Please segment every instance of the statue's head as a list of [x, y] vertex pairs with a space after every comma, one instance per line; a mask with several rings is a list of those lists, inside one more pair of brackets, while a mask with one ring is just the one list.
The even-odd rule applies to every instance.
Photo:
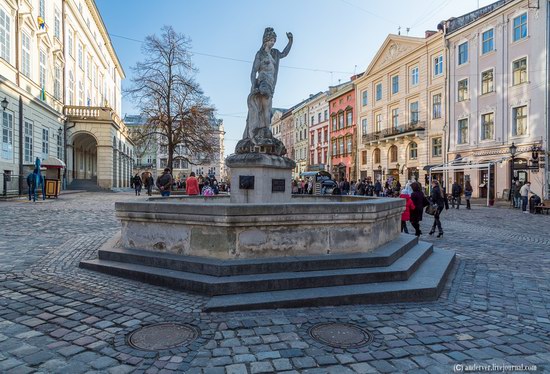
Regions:
[[273, 28], [269, 27], [265, 29], [263, 37], [263, 44], [265, 45], [266, 43], [271, 41], [273, 46], [276, 40], [276, 33], [275, 33]]

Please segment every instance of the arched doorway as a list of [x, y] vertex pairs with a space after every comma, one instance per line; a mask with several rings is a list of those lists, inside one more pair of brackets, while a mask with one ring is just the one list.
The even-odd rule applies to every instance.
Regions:
[[72, 147], [73, 151], [72, 158], [72, 179], [81, 180], [88, 180], [97, 181], [97, 141], [93, 135], [83, 132], [81, 133], [77, 133], [73, 136]]

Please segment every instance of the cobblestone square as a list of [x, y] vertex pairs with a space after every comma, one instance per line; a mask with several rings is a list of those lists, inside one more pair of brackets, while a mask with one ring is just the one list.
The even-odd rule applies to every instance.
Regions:
[[[526, 214], [505, 207], [491, 208], [474, 205], [472, 209], [448, 210], [442, 213], [444, 236], [440, 239], [423, 234], [421, 240], [433, 242], [436, 247], [456, 250], [458, 258], [442, 295], [436, 302], [328, 307], [223, 313], [206, 313], [202, 311], [208, 297], [163, 288], [78, 268], [79, 261], [96, 257], [98, 248], [119, 230], [120, 225], [114, 214], [114, 202], [136, 200], [133, 193], [81, 193], [61, 195], [59, 199], [30, 203], [25, 200], [0, 201], [0, 344], [0, 372], [13, 373], [131, 373], [271, 373], [383, 373], [390, 372], [435, 373], [504, 371], [527, 372], [550, 372], [550, 216]], [[162, 322], [192, 325], [201, 332], [198, 337], [186, 346], [158, 351], [137, 350], [127, 343], [126, 336], [141, 327]], [[315, 323], [342, 322], [359, 326], [373, 335], [373, 341], [367, 345], [345, 349], [324, 345], [307, 333]], [[425, 216], [421, 227], [427, 234], [432, 218]]]

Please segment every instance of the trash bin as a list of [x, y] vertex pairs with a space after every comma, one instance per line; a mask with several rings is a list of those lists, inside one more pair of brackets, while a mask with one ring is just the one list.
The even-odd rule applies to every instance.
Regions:
[[535, 207], [541, 203], [541, 198], [537, 195], [532, 195], [529, 200], [529, 212], [531, 213], [535, 213]]

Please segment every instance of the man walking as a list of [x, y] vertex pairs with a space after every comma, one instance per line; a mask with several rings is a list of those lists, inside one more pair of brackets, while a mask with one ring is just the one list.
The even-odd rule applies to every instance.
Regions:
[[524, 185], [522, 186], [520, 190], [520, 194], [522, 199], [522, 211], [528, 215], [529, 211], [527, 211], [528, 200], [528, 196], [529, 194], [533, 194], [530, 189], [531, 182], [526, 181]]
[[457, 181], [455, 181], [452, 186], [452, 206], [454, 209], [455, 205], [455, 201], [457, 205], [455, 209], [459, 209], [461, 202], [461, 195], [463, 191], [461, 185], [459, 185]]
[[161, 193], [161, 196], [165, 197], [169, 197], [170, 195], [173, 183], [173, 178], [170, 172], [170, 168], [165, 168], [163, 174], [157, 178], [156, 184], [159, 189]]

